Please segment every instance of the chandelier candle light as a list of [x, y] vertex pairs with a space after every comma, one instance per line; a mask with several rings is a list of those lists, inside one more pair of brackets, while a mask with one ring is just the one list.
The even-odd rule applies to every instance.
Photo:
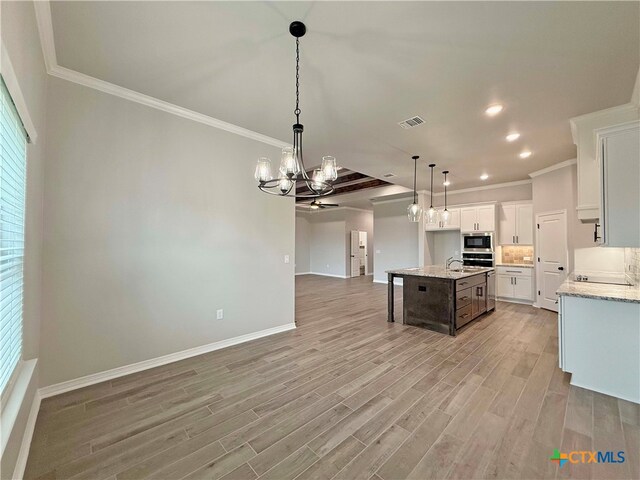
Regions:
[[[299, 198], [316, 198], [334, 193], [334, 188], [331, 182], [335, 181], [338, 176], [335, 156], [323, 156], [320, 168], [315, 170], [310, 179], [304, 165], [302, 140], [303, 126], [300, 122], [301, 111], [299, 105], [300, 94], [299, 89], [300, 70], [299, 65], [299, 39], [306, 34], [306, 27], [303, 22], [295, 21], [289, 25], [289, 31], [296, 39], [296, 97], [294, 114], [297, 122], [293, 125], [293, 145], [282, 149], [281, 161], [277, 179], [272, 175], [270, 158], [264, 157], [259, 157], [255, 172], [255, 178], [258, 183], [258, 188], [263, 192], [275, 195]], [[297, 181], [305, 184], [308, 190], [298, 194], [295, 189]]]
[[410, 222], [419, 222], [420, 218], [422, 214], [422, 209], [417, 201], [416, 183], [417, 175], [417, 161], [419, 158], [419, 156], [413, 156], [412, 158], [414, 161], [414, 178], [413, 199], [413, 203], [408, 206], [407, 210], [408, 218]]

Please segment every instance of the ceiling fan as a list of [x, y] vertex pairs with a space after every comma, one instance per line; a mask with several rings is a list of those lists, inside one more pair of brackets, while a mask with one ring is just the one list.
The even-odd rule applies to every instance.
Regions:
[[330, 207], [338, 207], [339, 205], [337, 204], [321, 203], [314, 200], [309, 204], [309, 208], [312, 210], [324, 209]]

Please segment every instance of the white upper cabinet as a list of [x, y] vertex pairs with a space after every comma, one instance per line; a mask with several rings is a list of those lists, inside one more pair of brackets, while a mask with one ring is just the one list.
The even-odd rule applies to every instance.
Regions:
[[500, 208], [499, 235], [499, 244], [502, 245], [533, 245], [533, 208], [531, 203], [525, 204], [502, 204]]
[[584, 222], [596, 222], [600, 219], [601, 181], [600, 165], [597, 158], [596, 137], [595, 130], [639, 120], [639, 107], [631, 103], [577, 117], [570, 119], [573, 140], [577, 147], [577, 203], [576, 207], [578, 218]]
[[490, 204], [488, 205], [482, 205], [466, 207], [460, 209], [460, 229], [462, 233], [469, 233], [481, 231], [490, 232], [495, 231], [496, 221], [496, 209], [494, 204]]
[[600, 167], [601, 187], [600, 210], [601, 242], [605, 245], [611, 247], [640, 247], [640, 121], [634, 121], [623, 125], [597, 130], [598, 160]]
[[429, 223], [426, 219], [428, 218], [425, 211], [425, 231], [452, 230], [460, 230], [460, 208], [448, 208], [450, 215], [449, 221], [445, 224], [441, 219], [439, 214], [434, 223]]

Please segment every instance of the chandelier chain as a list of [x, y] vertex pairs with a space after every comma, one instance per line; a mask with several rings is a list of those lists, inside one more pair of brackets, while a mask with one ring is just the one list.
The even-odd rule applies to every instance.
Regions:
[[300, 98], [299, 89], [299, 80], [300, 76], [299, 71], [299, 61], [300, 57], [299, 52], [299, 38], [296, 38], [296, 107], [293, 113], [296, 115], [297, 123], [300, 123], [299, 118], [301, 111], [299, 107], [299, 96]]

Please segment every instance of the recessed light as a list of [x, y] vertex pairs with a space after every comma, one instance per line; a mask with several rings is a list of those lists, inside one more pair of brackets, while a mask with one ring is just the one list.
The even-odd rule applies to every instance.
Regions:
[[509, 134], [505, 137], [508, 142], [512, 142], [516, 140], [520, 137], [520, 133], [514, 132]]
[[531, 156], [532, 154], [532, 152], [527, 150], [522, 152], [519, 155], [520, 158], [525, 159]]
[[448, 180], [444, 182], [443, 181], [443, 186], [448, 186], [450, 185], [450, 181]]
[[489, 175], [485, 173], [486, 174], [482, 174], [480, 177], [481, 180], [487, 180], [489, 177]]
[[489, 116], [494, 116], [498, 114], [503, 110], [503, 106], [500, 104], [494, 104], [485, 109], [485, 113]]

